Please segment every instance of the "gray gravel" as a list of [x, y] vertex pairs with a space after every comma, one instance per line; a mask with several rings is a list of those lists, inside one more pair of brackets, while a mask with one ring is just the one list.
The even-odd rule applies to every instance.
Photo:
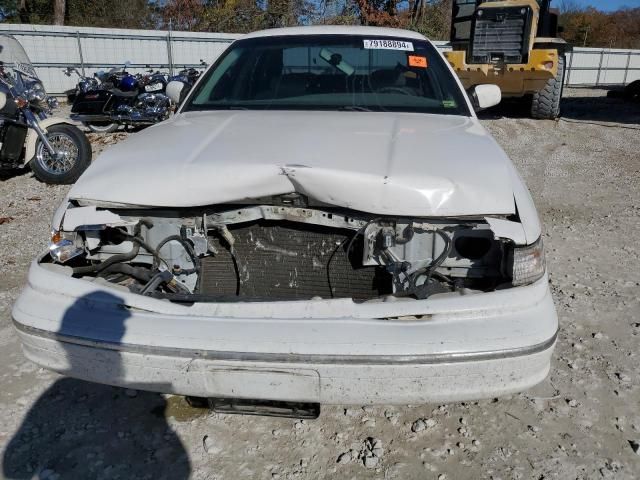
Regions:
[[[640, 334], [640, 228], [640, 105], [629, 106], [603, 97], [604, 91], [570, 89], [565, 102], [565, 119], [556, 122], [530, 120], [518, 106], [507, 104], [483, 115], [483, 122], [515, 162], [531, 190], [545, 226], [545, 240], [552, 288], [562, 326], [549, 379], [531, 391], [493, 400], [453, 404], [398, 407], [323, 407], [321, 419], [303, 422], [286, 419], [221, 415], [189, 407], [183, 398], [146, 393], [128, 394], [125, 390], [68, 379], [43, 370], [24, 360], [10, 323], [10, 308], [24, 280], [29, 262], [46, 247], [50, 215], [69, 188], [42, 185], [26, 172], [3, 176], [0, 187], [0, 237], [0, 455], [5, 478], [183, 478], [206, 479], [249, 478], [371, 478], [632, 479], [640, 478], [640, 456], [636, 454], [640, 430], [640, 375], [638, 349]], [[95, 150], [105, 147], [96, 136], [92, 137]]]

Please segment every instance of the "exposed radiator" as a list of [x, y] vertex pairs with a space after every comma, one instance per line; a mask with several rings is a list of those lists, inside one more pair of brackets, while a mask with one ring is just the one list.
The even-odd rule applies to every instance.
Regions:
[[[290, 222], [276, 221], [261, 221], [256, 223], [228, 227], [235, 239], [234, 246], [240, 280], [239, 297], [255, 299], [306, 299], [316, 296], [331, 298], [345, 297], [367, 299], [391, 292], [391, 276], [381, 267], [361, 267], [362, 249], [362, 236], [355, 240], [348, 260], [345, 253], [348, 242], [355, 232]], [[235, 296], [237, 284], [237, 274], [227, 244], [213, 235], [211, 239], [219, 254], [202, 259], [201, 294]]]
[[494, 63], [501, 60], [505, 63], [518, 64], [526, 60], [529, 43], [529, 33], [531, 26], [531, 10], [527, 8], [510, 8], [498, 9], [488, 8], [483, 10], [482, 16], [476, 17], [473, 32], [470, 55], [470, 63]]

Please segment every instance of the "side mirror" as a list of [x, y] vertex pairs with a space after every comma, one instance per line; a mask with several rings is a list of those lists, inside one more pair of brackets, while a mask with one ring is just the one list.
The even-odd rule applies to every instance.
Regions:
[[167, 85], [166, 90], [166, 94], [175, 104], [179, 104], [181, 100], [181, 94], [184, 87], [184, 83], [179, 81], [170, 81]]
[[501, 90], [497, 85], [485, 84], [477, 85], [470, 91], [470, 98], [476, 111], [486, 109], [499, 104], [501, 100]]

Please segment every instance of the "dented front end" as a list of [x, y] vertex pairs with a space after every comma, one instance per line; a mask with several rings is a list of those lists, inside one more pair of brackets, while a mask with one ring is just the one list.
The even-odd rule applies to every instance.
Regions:
[[558, 324], [545, 273], [541, 241], [528, 242], [526, 229], [515, 216], [445, 217], [384, 216], [316, 203], [298, 193], [237, 203], [186, 209], [145, 208], [122, 205], [92, 205], [72, 200], [57, 213], [50, 249], [32, 264], [27, 286], [13, 307], [13, 318], [27, 358], [44, 367], [76, 378], [125, 387], [194, 396], [341, 404], [398, 404], [459, 401], [490, 397], [522, 391], [542, 381], [548, 373]]
[[356, 301], [372, 301], [391, 297], [419, 300], [442, 294], [459, 295], [477, 294], [532, 283], [544, 276], [545, 268], [541, 240], [525, 245], [522, 227], [517, 221], [497, 217], [433, 218], [385, 216], [319, 205], [309, 205], [309, 200], [302, 194], [289, 194], [253, 202], [184, 209], [101, 208], [70, 203], [53, 234], [49, 257], [43, 260], [68, 266], [74, 277], [120, 288], [136, 294], [182, 302], [209, 301], [263, 301], [350, 298]]

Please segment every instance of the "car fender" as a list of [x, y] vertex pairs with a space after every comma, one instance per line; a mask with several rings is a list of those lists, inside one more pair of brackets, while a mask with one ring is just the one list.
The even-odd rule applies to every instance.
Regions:
[[[33, 129], [29, 129], [25, 142], [25, 153], [23, 166], [25, 166], [34, 158], [38, 136], [37, 132]], [[67, 124], [77, 126], [78, 123], [66, 118], [56, 117], [50, 117], [43, 120], [38, 120], [40, 127], [46, 132], [48, 127], [58, 124]]]
[[527, 245], [533, 244], [542, 235], [542, 225], [530, 193], [526, 185], [514, 166], [510, 165], [509, 167], [512, 180], [514, 199], [516, 206], [518, 215], [523, 228]]

